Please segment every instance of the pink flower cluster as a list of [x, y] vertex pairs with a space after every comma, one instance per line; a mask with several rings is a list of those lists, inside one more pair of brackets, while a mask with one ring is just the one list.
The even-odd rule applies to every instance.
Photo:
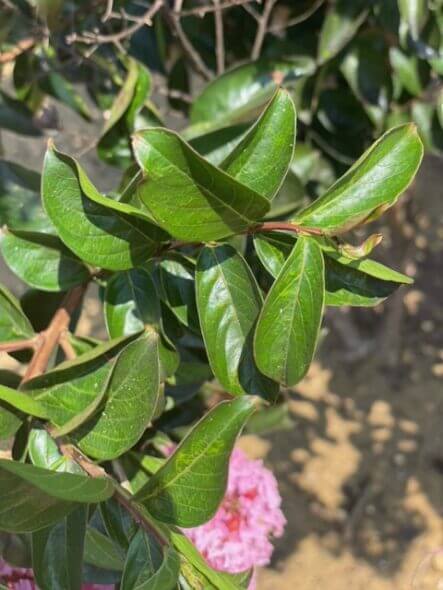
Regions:
[[[282, 536], [286, 521], [280, 507], [281, 501], [275, 477], [259, 460], [250, 460], [240, 449], [235, 449], [231, 457], [227, 491], [223, 501], [214, 517], [204, 525], [183, 531], [191, 539], [213, 569], [233, 573], [238, 573], [269, 563], [273, 550], [271, 538]], [[36, 590], [31, 570], [11, 567], [0, 559], [0, 583], [6, 584], [9, 590]], [[83, 590], [111, 590], [111, 586], [83, 585]], [[256, 588], [254, 578], [250, 582], [249, 590]]]
[[[268, 565], [274, 548], [269, 538], [282, 536], [286, 520], [280, 508], [281, 500], [275, 477], [264, 465], [261, 460], [249, 460], [240, 449], [235, 449], [231, 457], [227, 491], [224, 499], [216, 514], [210, 521], [199, 527], [185, 530], [185, 534], [191, 539], [210, 565], [215, 569], [232, 573], [239, 573], [255, 567]], [[256, 587], [253, 580], [249, 589]]]

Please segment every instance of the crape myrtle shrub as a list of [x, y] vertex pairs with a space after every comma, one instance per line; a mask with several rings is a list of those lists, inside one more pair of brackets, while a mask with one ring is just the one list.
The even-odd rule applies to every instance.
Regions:
[[[0, 0], [0, 63], [9, 80], [0, 94], [0, 127], [24, 136], [44, 136], [46, 104], [61, 101], [88, 121], [101, 109], [104, 123], [93, 147], [105, 162], [121, 169], [121, 182], [108, 195], [99, 192], [78, 161], [49, 142], [41, 176], [16, 162], [0, 160], [1, 253], [6, 264], [28, 287], [20, 302], [3, 286], [0, 290], [0, 350], [27, 364], [23, 375], [0, 372], [0, 524], [2, 547], [13, 547], [18, 565], [30, 565], [26, 552], [32, 538], [32, 566], [40, 588], [78, 590], [83, 582], [120, 584], [121, 589], [247, 588], [251, 572], [231, 576], [211, 569], [181, 530], [203, 524], [213, 517], [225, 493], [229, 456], [242, 428], [254, 432], [287, 425], [287, 392], [305, 376], [315, 352], [325, 306], [375, 306], [412, 279], [371, 258], [382, 236], [364, 229], [396, 203], [414, 179], [425, 148], [438, 153], [442, 145], [443, 2], [436, 0], [324, 1], [242, 0], [125, 2], [42, 0]], [[74, 335], [86, 289], [92, 282], [98, 284], [108, 337], [104, 340]], [[169, 109], [180, 114], [178, 132], [166, 128], [162, 118]], [[156, 97], [162, 99], [163, 112], [154, 105]], [[162, 451], [180, 443], [169, 456]]]

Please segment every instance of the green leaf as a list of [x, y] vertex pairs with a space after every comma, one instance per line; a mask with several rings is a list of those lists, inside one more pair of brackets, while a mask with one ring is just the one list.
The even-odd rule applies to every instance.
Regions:
[[0, 399], [4, 402], [26, 414], [44, 419], [48, 417], [47, 412], [43, 405], [36, 400], [33, 400], [30, 396], [0, 384]]
[[128, 551], [124, 570], [120, 586], [121, 590], [172, 590], [176, 587], [180, 566], [180, 559], [178, 553], [171, 547], [161, 548], [156, 539], [146, 533], [143, 529], [139, 529], [132, 541]]
[[102, 196], [91, 183], [75, 160], [49, 147], [45, 159], [42, 186], [43, 202], [47, 213], [56, 228], [61, 239], [74, 253], [87, 263], [111, 270], [126, 270], [144, 262], [156, 252], [160, 240], [165, 239], [164, 233], [150, 221], [148, 217], [139, 210], [129, 205]]
[[269, 202], [263, 197], [213, 166], [199, 155], [174, 132], [159, 127], [138, 132], [134, 136], [134, 150], [138, 163], [148, 177], [138, 186], [138, 196], [146, 205], [158, 224], [178, 239], [193, 241], [216, 240], [245, 230], [266, 214], [269, 209]]
[[255, 397], [243, 396], [235, 400], [220, 403], [203, 418], [188, 434], [182, 441], [173, 454], [160, 469], [136, 495], [135, 499], [143, 504], [154, 517], [161, 521], [184, 527], [198, 526], [211, 518], [216, 511], [224, 495], [227, 482], [229, 458], [237, 437], [245, 423], [255, 410], [256, 402]]
[[104, 309], [107, 329], [111, 338], [132, 334], [141, 331], [148, 325], [159, 326], [161, 317], [160, 305], [155, 286], [150, 275], [146, 270], [139, 268], [113, 275], [107, 283], [104, 300]]
[[285, 178], [292, 160], [294, 149], [296, 133], [296, 114], [293, 102], [288, 92], [284, 90], [278, 90], [273, 98], [257, 122], [222, 163], [220, 167], [228, 174], [246, 186], [270, 200], [274, 198]]
[[391, 47], [389, 53], [390, 62], [397, 80], [408, 92], [414, 96], [420, 96], [423, 92], [425, 83], [424, 78], [422, 65], [418, 58], [413, 56], [408, 56], [396, 47]]
[[32, 533], [32, 560], [33, 574], [40, 590], [81, 590], [82, 582], [83, 551], [86, 526], [87, 506], [80, 506], [55, 525]]
[[255, 333], [254, 348], [256, 362], [261, 371], [269, 377], [287, 386], [295, 385], [306, 373], [314, 355], [321, 323], [324, 301], [324, 265], [322, 253], [317, 243], [307, 238], [300, 237], [268, 294], [259, 317]]
[[122, 572], [124, 565], [124, 553], [110, 538], [92, 526], [88, 526], [86, 530], [84, 558], [87, 563], [102, 569]]
[[26, 283], [35, 288], [47, 291], [61, 291], [69, 289], [88, 280], [90, 276], [88, 269], [73, 253], [69, 251], [57, 237], [49, 234], [16, 230], [8, 230], [1, 242], [1, 250], [6, 263], [13, 272]]
[[82, 468], [76, 463], [67, 457], [61, 454], [56, 443], [44, 428], [34, 428], [29, 432], [28, 443], [28, 451], [32, 464], [38, 467], [49, 469], [59, 472], [63, 472], [76, 473], [84, 475]]
[[[342, 255], [331, 247], [326, 249], [325, 264], [325, 304], [332, 306], [346, 305], [351, 306], [376, 306], [396, 290], [401, 284], [410, 282], [409, 278], [378, 263], [369, 259], [359, 260], [352, 259]], [[271, 232], [265, 234], [255, 235], [254, 240], [255, 249], [262, 263], [266, 269], [274, 278], [278, 276], [287, 258], [290, 254], [296, 242], [294, 237], [281, 233]]]
[[313, 74], [315, 70], [315, 63], [310, 57], [301, 56], [292, 60], [284, 61], [261, 60], [236, 67], [225, 73], [209, 84], [194, 102], [191, 111], [191, 123], [200, 124], [201, 132], [197, 134], [197, 127], [188, 129], [185, 137], [195, 136], [211, 129], [224, 127], [236, 123], [253, 119], [274, 93], [277, 84], [289, 85], [301, 77]]
[[162, 291], [162, 297], [164, 301], [178, 320], [184, 325], [196, 333], [200, 333], [199, 321], [196, 303], [195, 286], [195, 264], [189, 259], [180, 255], [171, 255], [161, 261], [159, 266]]
[[99, 506], [99, 508], [103, 523], [110, 538], [124, 550], [126, 551], [128, 548], [132, 538], [137, 529], [137, 525], [126, 509], [114, 498], [110, 498], [106, 502], [102, 502]]
[[0, 441], [3, 440], [8, 439], [14, 435], [19, 429], [22, 423], [19, 412], [12, 410], [9, 405], [4, 403], [0, 402]]
[[425, 24], [428, 16], [428, 0], [398, 0], [398, 5], [402, 19], [405, 21], [409, 28], [411, 35], [414, 39], [418, 39], [420, 35], [421, 31]]
[[0, 530], [15, 532], [31, 532], [48, 526], [58, 521], [77, 507], [79, 503], [85, 503], [98, 502], [106, 499], [114, 493], [113, 482], [107, 478], [90, 478], [85, 476], [66, 473], [60, 473], [13, 461], [0, 459], [0, 504], [2, 508], [0, 512]]
[[0, 342], [10, 342], [18, 340], [32, 338], [34, 335], [34, 331], [29, 321], [23, 312], [19, 303], [15, 297], [4, 287], [0, 286]]
[[[79, 413], [92, 406], [95, 411], [98, 405], [96, 400], [103, 401], [103, 408], [99, 411], [85, 416], [82, 422], [70, 435], [82, 451], [91, 456], [102, 460], [116, 458], [135, 444], [149, 425], [157, 409], [161, 394], [159, 368], [158, 335], [150, 330], [128, 344], [113, 359], [109, 359], [109, 346], [100, 346], [83, 356], [88, 358], [62, 364], [57, 369], [26, 383], [26, 389], [32, 389], [33, 395], [51, 411], [50, 417], [53, 422], [65, 430], [67, 421], [76, 420]], [[117, 348], [110, 354], [114, 354], [121, 344], [117, 343]]]
[[321, 229], [325, 235], [335, 235], [345, 232], [370, 219], [371, 216], [392, 206], [411, 183], [420, 165], [423, 153], [423, 146], [414, 124], [408, 124], [394, 128], [386, 133], [368, 149], [348, 171], [319, 198], [297, 215], [295, 222], [303, 226]]
[[351, 2], [347, 0], [338, 0], [330, 6], [323, 23], [320, 33], [318, 48], [318, 60], [320, 64], [325, 62], [337, 55], [346, 44], [350, 41], [366, 18], [368, 11], [367, 2], [364, 0], [355, 0]]
[[134, 59], [130, 58], [128, 65], [128, 74], [123, 85], [112, 106], [97, 147], [98, 153], [102, 159], [110, 164], [124, 167], [130, 164], [133, 159], [129, 135], [137, 126], [137, 119], [150, 93], [151, 81], [149, 71]]
[[[80, 94], [75, 89], [73, 85], [64, 77], [54, 70], [48, 72], [47, 78], [43, 80], [42, 85], [43, 89], [49, 94], [53, 96], [60, 101], [76, 112], [86, 120], [90, 121], [92, 117], [90, 110], [87, 104]], [[53, 67], [57, 67], [54, 64]]]
[[49, 223], [44, 214], [40, 204], [40, 175], [33, 171], [23, 167], [16, 163], [10, 162], [6, 160], [0, 160], [0, 226], [6, 225], [17, 228], [40, 227], [45, 227]]
[[224, 389], [235, 396], [249, 393], [272, 398], [279, 392], [277, 385], [262, 375], [255, 364], [253, 356], [253, 330], [263, 303], [262, 295], [250, 268], [240, 254], [231, 245], [222, 245], [215, 247], [203, 247], [197, 262], [196, 285], [197, 303], [201, 328], [210, 364], [214, 374]]

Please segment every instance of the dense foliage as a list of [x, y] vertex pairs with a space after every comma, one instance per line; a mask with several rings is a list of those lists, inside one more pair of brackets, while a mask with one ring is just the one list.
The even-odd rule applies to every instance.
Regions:
[[[0, 287], [0, 348], [27, 365], [24, 375], [0, 371], [0, 553], [21, 565], [32, 565], [41, 590], [79, 590], [82, 581], [116, 584], [122, 589], [246, 589], [251, 572], [234, 576], [211, 569], [180, 529], [204, 524], [214, 515], [225, 493], [229, 456], [243, 427], [252, 432], [287, 424], [286, 405], [289, 390], [304, 377], [316, 352], [325, 306], [375, 306], [412, 279], [371, 258], [382, 236], [367, 233], [366, 226], [394, 206], [413, 180], [422, 159], [423, 147], [437, 153], [442, 147], [443, 2], [436, 0], [309, 0], [174, 2], [26, 0], [0, 0], [0, 65], [11, 74], [0, 93], [0, 128], [27, 136], [45, 135], [47, 105], [62, 102], [87, 121], [104, 111], [103, 129], [94, 146], [102, 160], [121, 169], [122, 183], [107, 195], [100, 193], [77, 160], [48, 144], [42, 175], [7, 160], [0, 160], [1, 253], [6, 264], [28, 288], [20, 302], [4, 287]], [[86, 290], [90, 284], [98, 285], [108, 339], [74, 335]], [[167, 129], [163, 121], [172, 111], [180, 132]], [[166, 459], [163, 449], [178, 441], [180, 446]]]

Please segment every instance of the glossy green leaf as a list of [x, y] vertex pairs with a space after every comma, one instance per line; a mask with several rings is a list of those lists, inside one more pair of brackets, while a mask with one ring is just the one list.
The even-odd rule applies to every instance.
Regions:
[[296, 114], [293, 102], [288, 92], [279, 89], [257, 122], [222, 163], [220, 167], [228, 174], [243, 184], [270, 200], [275, 196], [281, 186], [288, 171], [293, 155], [296, 133]]
[[171, 547], [162, 548], [154, 537], [146, 533], [143, 529], [139, 529], [132, 541], [128, 551], [125, 565], [120, 586], [121, 590], [172, 590], [176, 587], [180, 566], [180, 559], [178, 553]]
[[402, 192], [406, 190], [414, 178], [422, 159], [423, 147], [415, 126], [410, 124], [397, 127], [387, 132], [365, 152], [357, 162], [334, 184], [324, 194], [296, 216], [295, 221], [303, 226], [321, 229], [325, 235], [340, 234], [368, 220], [376, 212], [383, 211], [395, 204]]
[[218, 508], [226, 489], [229, 458], [238, 435], [247, 420], [255, 410], [256, 402], [255, 397], [243, 396], [235, 400], [220, 403], [203, 418], [186, 436], [172, 455], [160, 469], [137, 494], [135, 498], [142, 503], [154, 517], [161, 521], [184, 527], [198, 526], [211, 518]]
[[315, 63], [310, 57], [300, 56], [292, 60], [284, 61], [261, 60], [236, 67], [226, 72], [208, 85], [194, 102], [191, 109], [191, 123], [195, 125], [194, 130], [191, 126], [185, 134], [186, 137], [198, 135], [196, 124], [199, 124], [202, 133], [206, 130], [223, 127], [252, 119], [258, 114], [265, 103], [271, 99], [277, 84], [289, 85], [301, 77], [313, 74], [315, 70]]
[[1, 250], [6, 263], [13, 272], [26, 283], [35, 288], [48, 291], [60, 291], [69, 289], [88, 280], [90, 276], [88, 269], [73, 253], [69, 251], [57, 237], [49, 234], [16, 230], [8, 230], [1, 242]]
[[32, 428], [29, 434], [28, 441], [28, 451], [32, 464], [38, 467], [49, 469], [59, 472], [75, 473], [84, 475], [82, 468], [76, 463], [60, 452], [56, 443], [44, 428]]
[[9, 342], [34, 337], [34, 331], [29, 321], [25, 315], [17, 299], [4, 287], [0, 286], [0, 342]]
[[195, 332], [199, 333], [200, 329], [196, 303], [195, 286], [195, 267], [194, 263], [184, 256], [176, 255], [172, 255], [162, 260], [159, 266], [162, 291], [162, 296], [164, 301], [178, 320], [187, 327]]
[[161, 316], [160, 305], [155, 286], [150, 275], [146, 270], [140, 268], [116, 274], [107, 283], [105, 294], [104, 308], [106, 323], [109, 335], [113, 338], [131, 334], [141, 331], [146, 325], [159, 326]]
[[15, 532], [28, 532], [35, 531], [53, 524], [68, 514], [77, 507], [79, 503], [86, 503], [102, 501], [111, 496], [114, 490], [111, 480], [104, 478], [93, 479], [85, 476], [66, 473], [60, 473], [9, 460], [0, 460], [0, 530]]
[[[115, 356], [110, 358], [110, 353], [115, 355], [121, 344], [114, 345], [114, 350], [108, 345], [97, 347], [83, 359], [64, 363], [54, 370], [26, 383], [26, 388], [32, 390], [33, 396], [48, 408], [52, 422], [66, 431], [66, 424], [73, 420], [76, 429], [70, 434], [84, 453], [99, 459], [111, 459], [119, 456], [137, 442], [149, 424], [157, 408], [161, 394], [160, 384], [158, 342], [158, 335], [151, 330], [128, 344]], [[75, 424], [78, 416], [86, 408], [87, 412], [80, 424]], [[94, 411], [98, 408], [97, 399], [104, 406], [100, 411], [90, 412], [91, 405]]]
[[424, 81], [423, 69], [418, 58], [414, 56], [409, 56], [396, 47], [391, 47], [389, 54], [390, 62], [397, 80], [408, 92], [414, 96], [419, 96], [422, 94], [425, 80]]
[[428, 0], [398, 0], [398, 5], [402, 19], [407, 23], [412, 37], [416, 39], [419, 38], [421, 31], [425, 24], [428, 16]]
[[22, 419], [19, 412], [13, 409], [7, 404], [0, 402], [0, 441], [7, 439], [13, 436], [19, 429], [22, 423]]
[[[380, 303], [396, 290], [401, 284], [410, 282], [409, 278], [378, 263], [369, 259], [357, 260], [348, 258], [329, 248], [325, 257], [325, 304], [332, 306], [346, 305], [351, 306], [374, 306]], [[265, 268], [274, 278], [278, 276], [287, 258], [290, 254], [296, 242], [295, 238], [286, 234], [274, 232], [255, 236], [254, 243], [256, 251]]]
[[0, 225], [5, 225], [16, 228], [41, 227], [47, 226], [48, 222], [41, 207], [40, 200], [40, 175], [32, 170], [23, 167], [16, 163], [5, 160], [0, 160]]
[[269, 377], [287, 386], [295, 385], [306, 373], [314, 355], [320, 328], [324, 302], [324, 265], [322, 253], [317, 243], [310, 239], [300, 237], [268, 294], [259, 317], [255, 333], [254, 346], [255, 359], [260, 370]]
[[139, 210], [129, 205], [102, 196], [91, 183], [75, 160], [49, 147], [45, 159], [42, 186], [43, 202], [47, 213], [56, 228], [61, 239], [71, 250], [87, 263], [112, 270], [126, 270], [146, 261], [157, 250], [159, 241], [166, 238], [164, 233], [150, 221], [148, 217]]
[[320, 34], [318, 49], [318, 62], [323, 63], [337, 55], [352, 38], [365, 19], [368, 13], [368, 6], [366, 0], [354, 0], [350, 2], [347, 0], [338, 0], [329, 6]]
[[86, 528], [87, 512], [87, 506], [80, 506], [55, 525], [32, 533], [32, 563], [34, 577], [40, 590], [81, 590], [82, 584], [82, 570], [84, 541]]
[[124, 553], [119, 546], [116, 545], [112, 539], [92, 526], [88, 526], [86, 530], [84, 556], [86, 562], [96, 567], [119, 572], [123, 570], [124, 564]]
[[7, 403], [12, 407], [26, 414], [41, 418], [47, 418], [48, 416], [47, 412], [43, 405], [29, 396], [21, 392], [2, 385], [0, 385], [0, 400]]
[[263, 197], [210, 164], [200, 156], [174, 132], [159, 127], [138, 132], [134, 136], [134, 150], [138, 163], [148, 177], [138, 186], [139, 199], [146, 205], [158, 224], [178, 239], [193, 241], [198, 240], [216, 240], [243, 231], [265, 215], [269, 209], [269, 202]]
[[224, 389], [235, 396], [249, 393], [271, 398], [275, 396], [278, 390], [276, 384], [264, 377], [257, 368], [253, 356], [253, 335], [254, 327], [262, 306], [262, 295], [251, 270], [241, 255], [230, 245], [203, 248], [197, 261], [196, 286], [197, 304], [202, 332], [210, 364], [214, 374]]

